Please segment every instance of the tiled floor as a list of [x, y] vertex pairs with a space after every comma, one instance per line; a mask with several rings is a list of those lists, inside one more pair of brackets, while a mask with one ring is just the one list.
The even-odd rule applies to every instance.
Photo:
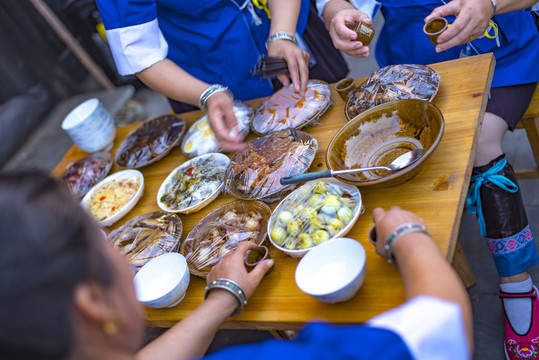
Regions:
[[[461, 223], [459, 239], [477, 279], [477, 285], [469, 289], [474, 313], [475, 339], [475, 360], [503, 359], [503, 315], [500, 301], [498, 297], [498, 283], [497, 274], [488, 249], [480, 237], [477, 222], [474, 217], [465, 212]], [[109, 110], [116, 109], [124, 103], [130, 90], [122, 89], [107, 93], [102, 92], [85, 94], [64, 100], [54, 108], [31, 137], [4, 167], [2, 171], [35, 167], [50, 172], [70, 147], [71, 142], [61, 129], [60, 124], [63, 118], [73, 107], [84, 99], [97, 96], [107, 101]], [[516, 168], [533, 166], [533, 160], [527, 139], [523, 130], [518, 130], [513, 133], [508, 133], [504, 141], [504, 148], [508, 159]], [[525, 180], [520, 183], [528, 216], [533, 231], [538, 237], [539, 231], [539, 180]], [[133, 98], [142, 103], [146, 112], [146, 118], [151, 118], [166, 113], [170, 108], [166, 99], [152, 91], [144, 89], [136, 91]], [[212, 349], [235, 343], [257, 341], [270, 336], [266, 332], [232, 331], [221, 331], [212, 345]], [[366, 59], [357, 59], [347, 58], [352, 69], [351, 76], [356, 78], [367, 76], [378, 68], [372, 55]], [[539, 285], [539, 267], [535, 266], [530, 270], [534, 279]], [[375, 29], [380, 27], [381, 23], [379, 19], [375, 19]]]

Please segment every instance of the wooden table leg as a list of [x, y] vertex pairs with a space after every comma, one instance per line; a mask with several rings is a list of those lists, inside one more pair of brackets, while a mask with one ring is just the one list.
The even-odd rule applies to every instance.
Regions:
[[465, 255], [459, 242], [457, 241], [454, 255], [452, 265], [457, 272], [463, 282], [465, 287], [468, 288], [476, 284], [476, 279]]

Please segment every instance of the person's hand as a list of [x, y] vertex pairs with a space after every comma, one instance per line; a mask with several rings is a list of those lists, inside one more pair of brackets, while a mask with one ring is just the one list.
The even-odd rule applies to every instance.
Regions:
[[222, 278], [231, 280], [237, 283], [244, 292], [247, 298], [248, 298], [252, 295], [265, 274], [272, 267], [274, 262], [273, 259], [265, 260], [258, 264], [249, 272], [248, 271], [244, 263], [245, 256], [248, 250], [258, 247], [255, 243], [248, 241], [243, 241], [238, 243], [237, 248], [224, 256], [211, 270], [206, 279], [208, 284], [217, 279]]
[[381, 256], [385, 258], [386, 254], [385, 249], [385, 243], [392, 231], [399, 226], [406, 223], [413, 223], [426, 226], [425, 222], [418, 216], [408, 211], [402, 209], [398, 206], [393, 206], [387, 211], [379, 207], [375, 208], [372, 213], [373, 218], [376, 228], [376, 252]]
[[425, 19], [426, 22], [435, 17], [445, 17], [451, 15], [457, 16], [452, 25], [438, 37], [438, 44], [436, 47], [436, 52], [444, 51], [455, 46], [469, 42], [482, 36], [489, 25], [489, 21], [493, 15], [493, 6], [490, 0], [453, 0], [444, 5], [436, 8]]
[[289, 76], [292, 80], [292, 83], [296, 92], [300, 93], [301, 96], [304, 96], [309, 76], [309, 70], [308, 65], [310, 57], [309, 53], [303, 50], [289, 40], [279, 39], [271, 42], [268, 47], [268, 55], [273, 57], [284, 58], [288, 65], [289, 74], [281, 74], [277, 76], [278, 80], [286, 87], [290, 84]]
[[364, 45], [359, 41], [357, 41], [357, 33], [353, 30], [361, 21], [372, 26], [372, 22], [366, 14], [354, 9], [344, 9], [337, 12], [330, 22], [328, 29], [334, 45], [338, 49], [350, 56], [357, 57], [365, 57], [369, 55], [369, 47]]
[[206, 109], [209, 123], [221, 148], [226, 151], [242, 151], [246, 146], [238, 132], [238, 124], [233, 109], [233, 100], [228, 92], [216, 92], [208, 98], [206, 105]]

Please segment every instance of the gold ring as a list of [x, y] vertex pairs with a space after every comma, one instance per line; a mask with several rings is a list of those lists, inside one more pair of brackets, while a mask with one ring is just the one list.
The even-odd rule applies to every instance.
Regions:
[[469, 41], [472, 41], [474, 36], [472, 35], [474, 34], [470, 34]]

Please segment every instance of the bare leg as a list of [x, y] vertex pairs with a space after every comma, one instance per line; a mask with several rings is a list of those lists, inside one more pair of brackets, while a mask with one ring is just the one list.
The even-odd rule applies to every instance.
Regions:
[[500, 277], [500, 283], [504, 284], [507, 283], [512, 283], [525, 281], [528, 278], [529, 274], [527, 271], [511, 276], [505, 277]]
[[503, 154], [502, 146], [502, 142], [504, 135], [508, 128], [508, 126], [504, 119], [492, 113], [486, 112], [484, 117], [483, 124], [480, 134], [474, 162], [474, 167], [482, 166], [488, 164], [490, 161]]

